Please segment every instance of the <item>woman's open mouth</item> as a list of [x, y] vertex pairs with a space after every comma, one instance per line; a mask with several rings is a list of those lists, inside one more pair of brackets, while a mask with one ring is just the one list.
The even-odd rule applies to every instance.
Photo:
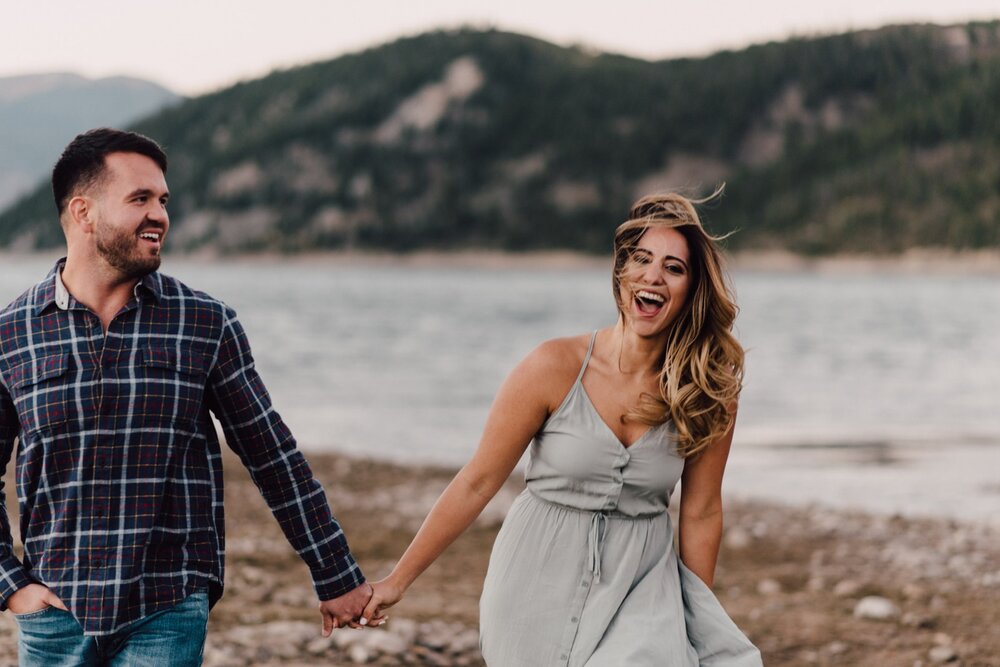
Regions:
[[642, 315], [651, 316], [658, 314], [665, 304], [665, 297], [659, 294], [646, 290], [635, 290], [633, 300], [636, 308]]

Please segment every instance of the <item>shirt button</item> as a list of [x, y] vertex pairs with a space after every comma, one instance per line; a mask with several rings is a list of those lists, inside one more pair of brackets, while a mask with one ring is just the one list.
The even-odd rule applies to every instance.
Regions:
[[581, 587], [587, 587], [588, 585], [588, 584], [587, 580], [583, 580], [581, 583]]
[[568, 661], [568, 655], [566, 654], [562, 654], [560, 657], [562, 661]]
[[574, 616], [574, 617], [571, 618], [571, 622], [576, 623], [577, 623], [579, 619], [577, 619], [579, 618]]

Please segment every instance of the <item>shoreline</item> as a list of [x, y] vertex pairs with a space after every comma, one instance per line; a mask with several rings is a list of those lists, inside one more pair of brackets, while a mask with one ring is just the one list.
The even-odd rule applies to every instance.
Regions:
[[[1000, 635], [983, 630], [1000, 625], [1000, 529], [974, 527], [947, 520], [909, 519], [813, 506], [795, 507], [767, 501], [729, 499], [714, 590], [732, 617], [761, 650], [767, 667], [827, 666], [878, 667], [945, 661], [966, 667], [1000, 665]], [[478, 667], [478, 600], [492, 544], [506, 510], [524, 485], [513, 477], [479, 518], [412, 587], [406, 598], [389, 612], [390, 622], [380, 630], [339, 630], [329, 639], [322, 639], [307, 570], [288, 545], [240, 462], [227, 451], [225, 458], [227, 533], [226, 594], [212, 612], [205, 661], [207, 667], [354, 664]], [[336, 454], [308, 452], [307, 456], [369, 580], [386, 576], [454, 471], [454, 467], [405, 466]], [[0, 616], [0, 667], [14, 664], [16, 626], [8, 613]]]
[[[395, 265], [417, 268], [450, 268], [500, 270], [539, 269], [565, 270], [582, 269], [610, 269], [610, 250], [605, 256], [563, 250], [511, 252], [494, 250], [420, 251], [401, 253], [378, 251], [337, 250], [286, 254], [272, 252], [229, 254], [201, 251], [189, 253], [165, 253], [164, 263], [213, 261], [223, 263], [321, 263], [342, 266], [388, 266]], [[897, 255], [847, 254], [813, 257], [777, 250], [753, 250], [728, 254], [730, 268], [737, 271], [788, 273], [805, 272], [835, 275], [846, 274], [890, 274], [907, 275], [922, 274], [966, 276], [971, 275], [1000, 276], [1000, 249], [965, 251], [929, 248], [914, 248]], [[45, 251], [21, 253], [0, 250], [0, 263], [12, 261], [55, 260], [62, 254], [58, 251]]]

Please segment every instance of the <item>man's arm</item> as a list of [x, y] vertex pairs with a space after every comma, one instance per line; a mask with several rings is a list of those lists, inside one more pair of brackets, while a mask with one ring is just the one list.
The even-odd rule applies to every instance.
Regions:
[[0, 610], [6, 610], [11, 596], [19, 590], [31, 584], [35, 583], [27, 573], [21, 562], [14, 555], [11, 527], [6, 508], [6, 494], [4, 488], [3, 475], [9, 462], [11, 461], [15, 440], [20, 430], [19, 422], [11, 396], [5, 386], [0, 381]]
[[345, 535], [330, 510], [324, 490], [313, 474], [287, 427], [273, 408], [270, 398], [256, 370], [245, 333], [232, 310], [227, 309], [219, 352], [209, 376], [209, 407], [221, 422], [228, 444], [243, 462], [292, 546], [309, 567], [319, 599], [334, 602], [321, 605], [325, 627], [330, 621], [326, 614], [333, 614], [341, 625], [361, 614], [370, 592], [362, 573], [350, 552]]

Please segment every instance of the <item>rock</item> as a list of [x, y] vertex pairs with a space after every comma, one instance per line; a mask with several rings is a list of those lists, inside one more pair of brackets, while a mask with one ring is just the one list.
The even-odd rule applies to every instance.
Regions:
[[406, 652], [409, 648], [411, 644], [405, 638], [390, 631], [376, 630], [366, 631], [363, 642], [364, 646], [376, 654], [393, 655], [400, 655]]
[[827, 645], [826, 650], [831, 655], [839, 655], [845, 653], [849, 648], [846, 643], [839, 641], [834, 641]]
[[313, 603], [313, 598], [314, 594], [311, 589], [304, 586], [300, 587], [296, 586], [281, 587], [273, 593], [271, 598], [274, 603], [284, 606], [291, 607], [310, 607]]
[[335, 645], [332, 636], [328, 638], [320, 636], [314, 639], [307, 644], [305, 648], [306, 653], [313, 655], [321, 655], [326, 653]]
[[367, 663], [372, 657], [372, 653], [370, 649], [361, 643], [353, 644], [348, 651], [348, 656], [351, 661], [356, 664], [360, 664]]
[[855, 617], [876, 620], [888, 620], [897, 617], [900, 613], [899, 608], [891, 601], [886, 598], [878, 596], [868, 596], [861, 599], [855, 607], [853, 612]]
[[826, 580], [821, 576], [813, 576], [807, 581], [806, 588], [812, 592], [818, 592], [826, 589]]
[[936, 618], [911, 612], [907, 612], [902, 616], [901, 620], [904, 625], [925, 629], [933, 629], [937, 624]]
[[941, 664], [951, 662], [958, 659], [957, 653], [949, 646], [934, 646], [929, 652], [928, 657], [931, 662], [935, 664]]
[[724, 544], [726, 548], [734, 550], [741, 550], [746, 548], [751, 545], [752, 540], [751, 535], [745, 530], [739, 527], [734, 527], [726, 530], [724, 538]]
[[333, 631], [332, 636], [333, 643], [341, 650], [346, 650], [354, 645], [364, 641], [364, 632], [349, 628], [338, 628]]
[[434, 667], [450, 667], [451, 663], [450, 659], [431, 649], [425, 646], [418, 645], [413, 648], [412, 654], [418, 658], [418, 664], [425, 665], [430, 665]]
[[417, 638], [419, 628], [417, 622], [413, 620], [404, 618], [389, 620], [384, 627], [393, 634], [401, 637], [409, 644], [413, 644]]
[[927, 597], [927, 590], [923, 587], [916, 583], [908, 582], [902, 587], [902, 592], [905, 597], [912, 600], [923, 599]]
[[452, 654], [463, 654], [472, 651], [477, 650], [479, 646], [479, 634], [476, 630], [468, 629], [457, 634], [449, 643], [449, 649]]
[[949, 646], [952, 644], [952, 640], [951, 636], [943, 632], [936, 632], [933, 637], [933, 643], [938, 646]]
[[846, 579], [838, 582], [833, 589], [833, 594], [838, 597], [854, 597], [859, 593], [863, 585], [856, 580]]
[[778, 594], [782, 592], [782, 586], [778, 581], [769, 578], [760, 581], [757, 587], [758, 593], [769, 596]]
[[263, 615], [260, 611], [254, 610], [240, 612], [237, 617], [240, 624], [244, 626], [256, 626], [262, 623], [264, 619]]
[[435, 620], [422, 624], [419, 629], [419, 634], [418, 643], [429, 648], [439, 651], [446, 649], [450, 643], [452, 637], [465, 628], [462, 625], [449, 623], [439, 620]]

